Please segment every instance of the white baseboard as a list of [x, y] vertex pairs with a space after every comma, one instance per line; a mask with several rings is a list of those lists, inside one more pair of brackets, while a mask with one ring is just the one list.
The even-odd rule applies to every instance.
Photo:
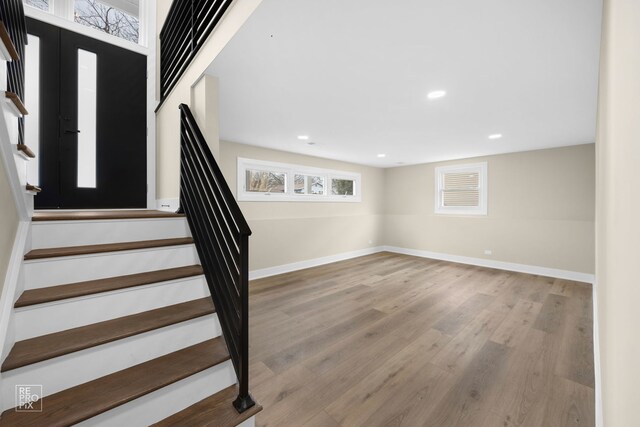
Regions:
[[179, 198], [169, 198], [165, 199], [156, 199], [156, 209], [161, 211], [176, 212], [180, 206], [179, 202]]
[[392, 246], [384, 246], [383, 249], [385, 251], [415, 256], [446, 261], [492, 268], [504, 270], [564, 279], [593, 284], [595, 280], [595, 276], [591, 274], [571, 271], [551, 268], [484, 259], [419, 250], [403, 248]]
[[593, 305], [593, 340], [594, 362], [595, 394], [595, 423], [596, 427], [604, 427], [603, 411], [602, 390], [601, 363], [599, 329], [598, 301], [597, 292], [597, 282], [593, 282], [593, 289], [592, 297]]
[[252, 280], [300, 270], [384, 251], [421, 257], [498, 269], [570, 280], [593, 284], [595, 280], [595, 276], [591, 274], [558, 269], [477, 258], [405, 248], [390, 246], [379, 246], [360, 250], [287, 264], [250, 271], [248, 279]]
[[255, 270], [249, 272], [249, 279], [252, 280], [281, 274], [285, 273], [309, 268], [322, 265], [376, 253], [383, 251], [383, 247], [378, 246], [378, 247], [367, 248], [359, 250], [318, 258], [287, 264]]

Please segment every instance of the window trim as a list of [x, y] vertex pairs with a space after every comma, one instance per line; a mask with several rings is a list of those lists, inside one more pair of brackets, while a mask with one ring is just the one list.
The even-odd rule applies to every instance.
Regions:
[[[486, 216], [488, 204], [488, 166], [487, 162], [482, 162], [478, 163], [435, 167], [435, 199], [434, 212], [437, 214], [475, 216]], [[475, 207], [446, 207], [442, 205], [442, 192], [444, 175], [450, 172], [478, 172], [479, 176], [479, 206]]]
[[[237, 201], [282, 202], [361, 202], [361, 173], [343, 171], [284, 163], [275, 162], [237, 157]], [[246, 169], [267, 170], [277, 172], [285, 172], [286, 178], [285, 193], [259, 193], [246, 191]], [[325, 180], [325, 191], [323, 195], [301, 194], [295, 193], [294, 178], [296, 174], [322, 176]], [[354, 181], [354, 196], [332, 195], [330, 189], [332, 179], [346, 179]]]

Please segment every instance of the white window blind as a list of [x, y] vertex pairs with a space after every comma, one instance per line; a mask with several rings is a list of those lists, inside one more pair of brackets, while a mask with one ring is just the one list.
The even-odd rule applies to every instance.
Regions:
[[450, 172], [444, 174], [443, 200], [442, 204], [446, 207], [450, 207], [454, 206], [461, 207], [478, 207], [480, 202], [479, 179], [479, 172]]
[[487, 166], [485, 162], [480, 164], [448, 166], [444, 167], [436, 168], [436, 196], [435, 213], [464, 214], [486, 215], [487, 209], [486, 198], [487, 200]]

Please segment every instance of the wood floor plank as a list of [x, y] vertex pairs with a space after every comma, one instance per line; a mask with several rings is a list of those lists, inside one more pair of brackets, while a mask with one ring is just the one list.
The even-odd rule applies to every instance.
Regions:
[[434, 327], [446, 334], [452, 335], [456, 334], [493, 301], [494, 297], [481, 294], [474, 294], [461, 305], [439, 321]]
[[[387, 253], [380, 253], [252, 282], [250, 287], [251, 367], [254, 397], [265, 405], [257, 420], [258, 427], [305, 426], [476, 426], [549, 426], [552, 413], [564, 420], [574, 420], [577, 412], [587, 422], [594, 409], [589, 379], [592, 374], [592, 332], [588, 315], [591, 305], [590, 286], [570, 281], [562, 283], [550, 278]], [[439, 335], [429, 348], [425, 334]], [[564, 402], [550, 402], [550, 393], [556, 399]]]
[[444, 347], [434, 358], [431, 362], [443, 369], [454, 374], [459, 374], [473, 361], [480, 350], [503, 321], [506, 316], [502, 313], [484, 310]]
[[516, 347], [526, 339], [527, 333], [536, 319], [542, 307], [542, 304], [529, 301], [523, 299], [518, 301], [514, 307], [494, 333], [490, 339], [495, 342], [510, 347]]
[[[361, 425], [379, 408], [397, 393], [401, 392], [406, 383], [419, 372], [430, 359], [450, 338], [444, 335], [439, 331], [433, 329], [428, 331], [421, 337], [411, 343], [362, 381], [346, 392], [342, 398], [337, 400], [326, 408], [327, 413], [335, 419], [342, 425]], [[356, 410], [349, 410], [353, 408], [359, 408]]]
[[545, 417], [542, 425], [553, 427], [576, 426], [583, 426], [590, 427], [595, 426], [595, 415], [593, 409], [593, 403], [595, 396], [593, 388], [576, 383], [560, 377], [555, 377], [549, 393], [547, 397], [547, 403]]
[[429, 415], [441, 401], [454, 384], [455, 377], [449, 373], [428, 362], [408, 380], [404, 384], [402, 388], [383, 405], [379, 406], [376, 411], [371, 414], [367, 420], [362, 423], [363, 426], [382, 427], [396, 426], [411, 427], [423, 425], [429, 419]]
[[539, 314], [534, 323], [534, 327], [548, 333], [558, 333], [562, 330], [567, 314], [569, 297], [559, 295], [550, 293], [545, 300]]
[[340, 424], [338, 423], [324, 411], [321, 411], [301, 427], [340, 427]]
[[490, 415], [493, 399], [492, 394], [499, 385], [501, 381], [505, 379], [508, 351], [508, 347], [489, 341], [480, 349], [470, 365], [462, 372], [457, 382], [448, 392], [431, 414], [424, 421], [424, 425], [468, 426], [473, 425], [486, 418]]
[[377, 320], [383, 317], [383, 313], [373, 309], [371, 309], [353, 318], [338, 324], [331, 328], [324, 330], [318, 334], [284, 349], [275, 354], [264, 361], [266, 365], [276, 373], [281, 372], [290, 366], [312, 355], [320, 349], [329, 344], [336, 341], [342, 337], [352, 334], [356, 330], [369, 322]]
[[593, 388], [595, 387], [593, 356], [593, 341], [592, 320], [588, 318], [571, 316], [567, 316], [564, 331], [563, 329], [562, 340], [564, 344], [561, 349], [556, 367], [556, 374], [574, 382]]

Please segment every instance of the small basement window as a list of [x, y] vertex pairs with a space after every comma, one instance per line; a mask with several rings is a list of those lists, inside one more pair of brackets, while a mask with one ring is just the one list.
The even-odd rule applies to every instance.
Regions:
[[238, 158], [238, 185], [237, 192], [239, 201], [299, 201], [330, 202], [361, 202], [361, 175], [357, 173], [310, 167], [306, 166], [272, 162], [242, 158]]
[[487, 162], [482, 163], [440, 167], [436, 168], [435, 173], [436, 190], [435, 213], [442, 214], [477, 215], [487, 215]]

